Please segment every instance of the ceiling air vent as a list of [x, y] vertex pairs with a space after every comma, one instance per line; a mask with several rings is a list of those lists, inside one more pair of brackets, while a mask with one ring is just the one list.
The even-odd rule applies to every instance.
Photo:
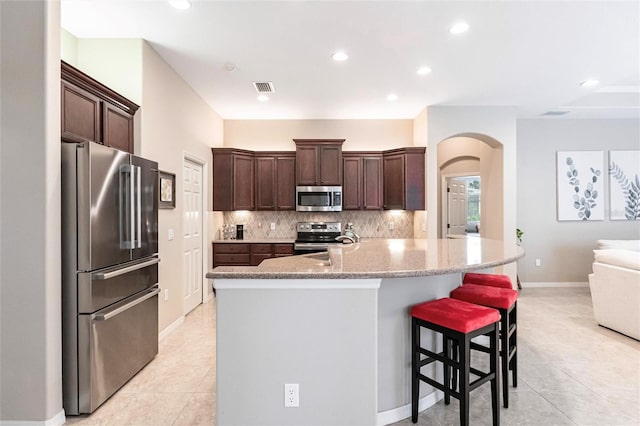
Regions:
[[566, 114], [570, 112], [568, 111], [563, 111], [559, 110], [561, 111], [548, 111], [540, 115], [545, 116], [561, 116]]
[[274, 93], [275, 91], [274, 87], [272, 82], [253, 82], [253, 84], [255, 88], [258, 93]]

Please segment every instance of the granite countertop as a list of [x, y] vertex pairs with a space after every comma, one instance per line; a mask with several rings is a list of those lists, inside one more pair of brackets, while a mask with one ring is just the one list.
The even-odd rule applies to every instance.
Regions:
[[214, 243], [244, 243], [255, 244], [259, 243], [266, 244], [294, 244], [296, 238], [288, 238], [290, 239], [282, 238], [278, 239], [274, 238], [252, 238], [248, 239], [244, 239], [240, 240], [234, 239], [216, 239], [211, 242]]
[[364, 239], [360, 243], [344, 245], [330, 248], [329, 252], [300, 255], [265, 260], [258, 266], [220, 266], [207, 273], [207, 278], [230, 279], [295, 279], [299, 278], [330, 279], [394, 278], [439, 275], [492, 267], [513, 262], [524, 255], [524, 250], [515, 244], [505, 245], [502, 241], [482, 238], [466, 238], [462, 239]]

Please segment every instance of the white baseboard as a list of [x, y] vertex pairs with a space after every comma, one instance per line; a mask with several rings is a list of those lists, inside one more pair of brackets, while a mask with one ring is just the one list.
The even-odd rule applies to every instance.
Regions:
[[213, 292], [211, 292], [204, 296], [203, 304], [205, 304], [212, 300], [213, 300], [214, 296]]
[[0, 420], [0, 426], [60, 426], [66, 423], [66, 418], [63, 409], [53, 417], [47, 420], [37, 421], [30, 421], [8, 420]]
[[[382, 412], [377, 413], [377, 425], [382, 426], [394, 423], [407, 418], [411, 417], [411, 404], [406, 404], [406, 405]], [[419, 400], [418, 411], [421, 412], [432, 406], [443, 398], [444, 394], [439, 391], [435, 391], [430, 394], [425, 396]]]
[[160, 341], [168, 335], [184, 322], [185, 317], [184, 318], [184, 314], [164, 329], [159, 333], [159, 341]]
[[588, 282], [521, 282], [522, 288], [551, 288], [572, 287], [588, 287]]

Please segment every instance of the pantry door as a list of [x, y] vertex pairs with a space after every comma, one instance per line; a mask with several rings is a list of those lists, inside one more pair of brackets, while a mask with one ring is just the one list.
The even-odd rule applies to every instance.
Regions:
[[203, 300], [203, 245], [203, 217], [204, 213], [203, 198], [203, 165], [185, 158], [183, 165], [183, 291], [183, 306], [184, 314], [188, 313], [200, 304]]

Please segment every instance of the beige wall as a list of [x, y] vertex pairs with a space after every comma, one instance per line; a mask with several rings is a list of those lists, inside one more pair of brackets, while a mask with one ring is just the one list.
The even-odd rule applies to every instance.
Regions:
[[0, 158], [0, 391], [0, 424], [39, 424], [58, 425], [63, 423], [61, 361], [60, 161], [60, 3], [45, 1], [0, 1], [0, 110], [0, 135], [2, 154]]
[[78, 40], [77, 38], [67, 31], [61, 28], [61, 59], [77, 68], [77, 62]]
[[86, 39], [78, 38], [77, 43], [77, 68], [139, 105], [142, 101], [142, 88], [141, 84], [142, 68], [142, 52], [143, 40], [139, 39]]
[[[211, 147], [223, 145], [223, 121], [175, 72], [148, 44], [144, 42], [143, 49], [142, 99], [141, 116], [141, 155], [158, 161], [160, 169], [176, 174], [176, 209], [159, 210], [159, 250], [161, 259], [160, 268], [160, 288], [169, 290], [169, 300], [160, 299], [160, 330], [164, 328], [183, 316], [182, 293], [183, 268], [182, 261], [182, 219], [183, 205], [181, 201], [183, 156], [188, 154], [206, 163], [205, 176], [206, 211], [212, 210], [212, 201], [209, 193], [212, 187], [211, 156]], [[207, 255], [207, 270], [212, 266], [212, 257], [210, 241], [205, 233], [205, 251]], [[169, 242], [167, 235], [169, 229], [174, 229], [175, 239]], [[205, 285], [205, 291], [210, 292], [209, 285]]]
[[342, 150], [379, 150], [409, 146], [413, 146], [413, 120], [224, 120], [224, 146], [229, 147], [240, 148], [259, 151], [270, 150], [295, 150], [293, 139], [346, 139]]

